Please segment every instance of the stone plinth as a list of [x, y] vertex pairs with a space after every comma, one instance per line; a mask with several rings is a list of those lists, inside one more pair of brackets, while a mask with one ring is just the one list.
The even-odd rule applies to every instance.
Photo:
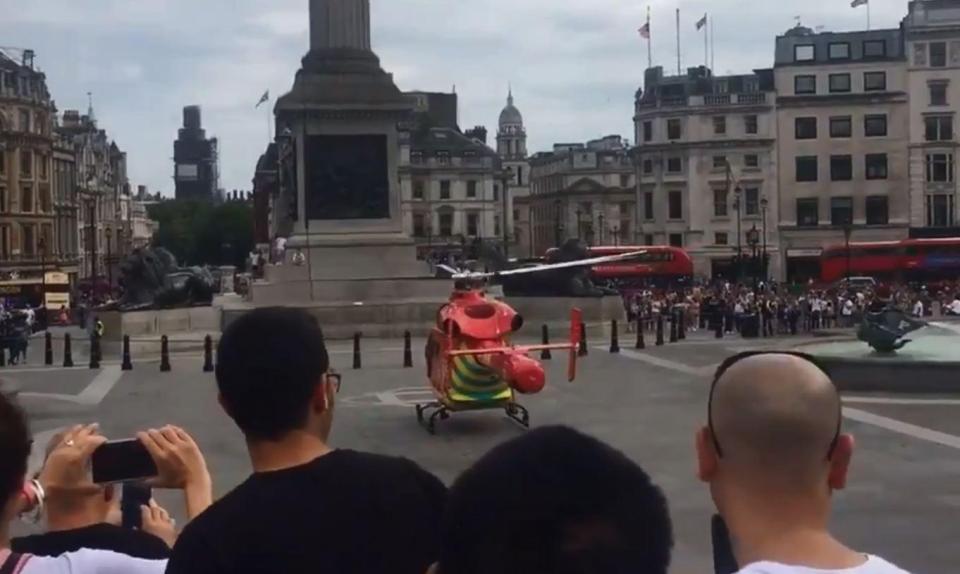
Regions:
[[211, 306], [177, 309], [153, 310], [122, 313], [118, 311], [97, 312], [98, 316], [104, 324], [104, 340], [110, 342], [120, 342], [125, 334], [133, 338], [157, 338], [163, 335], [171, 336], [184, 333], [208, 333], [219, 332], [221, 327], [221, 308]]

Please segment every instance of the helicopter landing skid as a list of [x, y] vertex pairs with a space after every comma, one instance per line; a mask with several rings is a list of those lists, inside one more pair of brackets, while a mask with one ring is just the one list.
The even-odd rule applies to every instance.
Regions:
[[[416, 410], [418, 422], [432, 435], [436, 435], [436, 426], [437, 420], [448, 420], [453, 411], [445, 404], [439, 401], [435, 401], [429, 403], [416, 405]], [[503, 407], [506, 416], [525, 428], [529, 428], [530, 424], [530, 413], [526, 408], [519, 404], [514, 402], [510, 402]]]

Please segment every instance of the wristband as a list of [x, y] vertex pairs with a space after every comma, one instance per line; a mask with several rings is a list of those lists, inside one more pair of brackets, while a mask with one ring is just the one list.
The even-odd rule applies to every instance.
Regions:
[[35, 524], [40, 522], [44, 508], [45, 497], [46, 493], [41, 484], [37, 479], [33, 479], [25, 484], [22, 493], [31, 506], [30, 510], [22, 514], [21, 518]]

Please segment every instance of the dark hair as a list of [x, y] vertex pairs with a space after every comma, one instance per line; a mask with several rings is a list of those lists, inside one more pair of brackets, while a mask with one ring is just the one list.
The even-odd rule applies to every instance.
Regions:
[[277, 440], [289, 432], [304, 427], [308, 416], [310, 398], [330, 365], [321, 330], [316, 318], [301, 310], [289, 308], [261, 308], [249, 312], [235, 321], [225, 330], [219, 344], [216, 377], [218, 388], [229, 413], [243, 433], [250, 439]]
[[14, 496], [18, 495], [22, 488], [27, 469], [28, 459], [31, 449], [32, 441], [25, 413], [9, 396], [0, 391], [0, 495], [4, 506]]
[[638, 465], [620, 452], [594, 438], [565, 427], [544, 427], [494, 448], [460, 476], [450, 490], [441, 532], [440, 574], [547, 574], [624, 573], [665, 574], [668, 569], [673, 539], [667, 504], [661, 491]]

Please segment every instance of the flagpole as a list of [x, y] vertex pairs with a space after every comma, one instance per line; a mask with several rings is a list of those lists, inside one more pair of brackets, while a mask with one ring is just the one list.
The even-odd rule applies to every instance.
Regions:
[[648, 69], [652, 68], [652, 43], [651, 34], [652, 32], [650, 24], [651, 18], [651, 10], [648, 4], [647, 11], [647, 34], [648, 62]]
[[866, 4], [867, 12], [867, 30], [869, 31], [871, 28], [871, 11], [870, 4], [869, 0], [868, 0]]
[[709, 26], [708, 28], [709, 17], [707, 17], [708, 22], [705, 22], [704, 29], [704, 41], [705, 59], [704, 66], [707, 67], [709, 66]]
[[713, 72], [715, 69], [715, 34], [713, 22], [713, 19], [711, 18], [709, 23], [710, 27], [710, 49], [711, 53], [710, 60], [710, 67]]
[[682, 74], [681, 54], [680, 33], [680, 10], [678, 7], [676, 10], [676, 37], [677, 59], [677, 68], [678, 76]]

